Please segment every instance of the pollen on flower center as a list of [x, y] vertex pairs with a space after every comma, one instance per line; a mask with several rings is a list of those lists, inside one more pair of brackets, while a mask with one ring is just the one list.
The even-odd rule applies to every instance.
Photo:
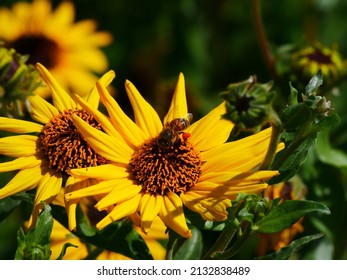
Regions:
[[82, 137], [73, 123], [73, 115], [75, 114], [94, 127], [101, 130], [100, 126], [92, 116], [83, 110], [73, 110], [69, 109], [51, 119], [51, 121], [45, 125], [39, 137], [38, 146], [38, 150], [43, 152], [48, 159], [50, 168], [56, 169], [65, 172], [74, 168], [80, 168], [96, 166], [98, 165], [107, 163], [107, 160], [95, 152]]
[[59, 47], [56, 42], [48, 38], [41, 35], [26, 35], [28, 36], [23, 36], [19, 38], [15, 41], [10, 44], [10, 47], [14, 48], [18, 52], [24, 54], [28, 54], [29, 56], [28, 63], [35, 64], [39, 62], [46, 66], [48, 68], [53, 68], [56, 64], [59, 57]]
[[202, 165], [199, 152], [195, 149], [192, 144], [188, 141], [178, 138], [176, 142], [169, 147], [165, 148], [160, 147], [157, 142], [157, 138], [153, 138], [143, 144], [133, 155], [130, 161], [130, 165], [132, 166], [132, 172], [137, 181], [142, 185], [143, 192], [146, 193], [164, 195], [170, 192], [178, 193], [186, 192], [194, 186], [198, 180], [201, 174], [201, 165]]

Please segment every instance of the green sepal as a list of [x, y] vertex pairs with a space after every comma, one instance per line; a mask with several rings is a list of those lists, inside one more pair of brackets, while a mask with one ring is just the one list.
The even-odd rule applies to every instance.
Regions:
[[78, 246], [68, 242], [64, 244], [60, 253], [58, 257], [57, 256], [57, 260], [62, 260], [64, 256], [66, 253], [67, 248], [70, 247], [78, 248]]
[[330, 215], [330, 210], [324, 204], [317, 202], [313, 201], [301, 200], [285, 200], [284, 202], [279, 204], [275, 207], [272, 207], [267, 215], [263, 218], [255, 223], [252, 230], [263, 233], [274, 233], [279, 232], [289, 227], [296, 222], [302, 217], [310, 213], [316, 212], [321, 214]]

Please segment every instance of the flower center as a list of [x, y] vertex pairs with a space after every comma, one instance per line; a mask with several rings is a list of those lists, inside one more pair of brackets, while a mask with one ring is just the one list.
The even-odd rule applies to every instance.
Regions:
[[154, 138], [147, 141], [133, 154], [129, 164], [132, 166], [132, 172], [134, 176], [142, 186], [142, 191], [145, 193], [164, 195], [170, 192], [178, 193], [186, 192], [194, 186], [198, 180], [201, 174], [201, 166], [202, 164], [199, 152], [193, 148], [193, 146], [189, 141], [178, 138], [170, 147], [162, 148], [157, 142], [158, 138]]
[[331, 56], [329, 55], [324, 54], [323, 52], [317, 49], [314, 53], [308, 55], [307, 57], [312, 61], [314, 61], [321, 64], [332, 64]]
[[74, 125], [73, 122], [73, 115], [75, 114], [81, 118], [93, 127], [101, 130], [100, 126], [93, 117], [83, 110], [73, 110], [69, 109], [64, 111], [64, 113], [58, 115], [51, 119], [51, 121], [45, 125], [39, 137], [38, 150], [43, 152], [48, 159], [50, 168], [56, 169], [65, 172], [75, 168], [85, 168], [107, 163], [107, 160], [95, 152], [87, 143]]
[[10, 44], [10, 47], [14, 48], [18, 53], [25, 54], [29, 55], [28, 63], [35, 64], [39, 62], [44, 65], [48, 68], [52, 68], [56, 65], [59, 58], [59, 47], [56, 42], [48, 38], [41, 35], [27, 35], [19, 38], [15, 41]]

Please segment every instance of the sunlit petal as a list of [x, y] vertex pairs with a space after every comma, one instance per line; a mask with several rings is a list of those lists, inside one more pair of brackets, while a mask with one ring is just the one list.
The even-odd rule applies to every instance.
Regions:
[[42, 130], [43, 126], [39, 124], [33, 122], [22, 120], [14, 119], [10, 118], [0, 117], [0, 130], [3, 130], [16, 133], [24, 133], [39, 132]]
[[138, 209], [139, 202], [141, 198], [141, 197], [140, 193], [134, 196], [134, 197], [115, 206], [111, 212], [103, 219], [96, 225], [97, 229], [101, 230], [114, 221], [116, 221], [127, 216], [129, 216], [137, 211]]
[[[99, 105], [99, 101], [100, 97], [96, 86], [94, 86], [94, 87], [90, 93], [85, 97], [86, 102], [94, 109], [97, 109]], [[111, 70], [106, 73], [99, 79], [99, 83], [105, 87], [109, 86], [115, 77], [115, 72], [112, 70]]]
[[204, 151], [212, 148], [227, 141], [228, 138], [234, 125], [231, 121], [222, 118], [222, 116], [225, 112], [225, 103], [221, 103], [221, 104], [211, 111], [205, 116], [199, 120], [193, 123], [186, 131], [191, 134], [190, 140], [194, 145], [196, 149], [200, 151]]
[[144, 133], [123, 111], [118, 104], [112, 97], [104, 86], [97, 82], [97, 87], [100, 94], [101, 99], [107, 110], [111, 119], [112, 123], [121, 134], [126, 141], [133, 147], [136, 147], [142, 144], [147, 138]]
[[11, 161], [0, 163], [0, 172], [5, 172], [17, 170], [22, 169], [26, 169], [34, 167], [41, 164], [41, 160], [37, 159], [37, 157], [35, 156], [31, 156], [27, 157], [22, 157], [15, 159]]
[[62, 88], [51, 74], [42, 64], [38, 63], [36, 65], [37, 68], [40, 72], [42, 77], [50, 88], [52, 92], [53, 101], [54, 105], [58, 110], [60, 112], [64, 112], [64, 110], [69, 109], [74, 109], [76, 106], [76, 104], [67, 92]]
[[17, 136], [11, 136], [5, 137], [0, 139], [0, 153], [4, 155], [15, 157], [25, 157], [32, 156], [36, 154], [36, 148], [37, 136], [27, 135], [19, 135]]
[[183, 205], [181, 199], [177, 195], [173, 193], [169, 193], [168, 196], [163, 196], [163, 206], [160, 211], [159, 214], [160, 217], [166, 225], [184, 237], [187, 238], [191, 237], [191, 232], [188, 227], [186, 223], [185, 216], [183, 210]]
[[94, 128], [77, 116], [74, 116], [74, 123], [77, 128], [91, 147], [99, 154], [109, 160], [114, 162], [123, 163], [128, 163], [131, 156], [133, 152], [128, 146], [114, 138], [95, 128]]
[[158, 115], [151, 105], [144, 99], [135, 87], [130, 81], [125, 81], [125, 87], [134, 111], [135, 121], [138, 126], [139, 126], [146, 136], [147, 138], [154, 137], [158, 135], [162, 129], [162, 124], [160, 119]]
[[182, 73], [180, 73], [178, 79], [172, 100], [170, 106], [169, 110], [164, 119], [164, 124], [176, 118], [182, 117], [188, 113], [187, 102], [186, 97], [185, 82], [184, 77]]
[[41, 179], [43, 175], [40, 166], [35, 166], [35, 167], [27, 169], [20, 170], [11, 180], [10, 182], [5, 185], [1, 190], [0, 188], [0, 199], [7, 197], [20, 192], [30, 190], [36, 187]]

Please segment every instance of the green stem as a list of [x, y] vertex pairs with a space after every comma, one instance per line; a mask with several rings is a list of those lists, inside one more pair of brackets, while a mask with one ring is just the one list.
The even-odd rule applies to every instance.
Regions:
[[250, 225], [248, 224], [244, 230], [241, 237], [238, 239], [234, 245], [223, 253], [222, 252], [221, 259], [229, 259], [238, 253], [239, 251], [251, 234], [252, 230]]
[[233, 238], [235, 234], [237, 231], [237, 229], [233, 227], [229, 227], [222, 231], [216, 242], [212, 247], [207, 253], [203, 259], [211, 260], [214, 259], [219, 259], [219, 257], [225, 250]]
[[275, 81], [279, 81], [279, 77], [275, 68], [275, 61], [270, 51], [269, 45], [264, 26], [261, 14], [261, 8], [260, 1], [258, 0], [253, 0], [252, 2], [253, 14], [258, 40], [262, 53], [264, 60], [270, 74]]
[[270, 118], [270, 123], [272, 127], [272, 132], [268, 150], [267, 151], [266, 155], [262, 164], [260, 167], [260, 170], [268, 170], [270, 167], [276, 154], [277, 149], [283, 129], [282, 123], [279, 117], [275, 111], [271, 107]]

